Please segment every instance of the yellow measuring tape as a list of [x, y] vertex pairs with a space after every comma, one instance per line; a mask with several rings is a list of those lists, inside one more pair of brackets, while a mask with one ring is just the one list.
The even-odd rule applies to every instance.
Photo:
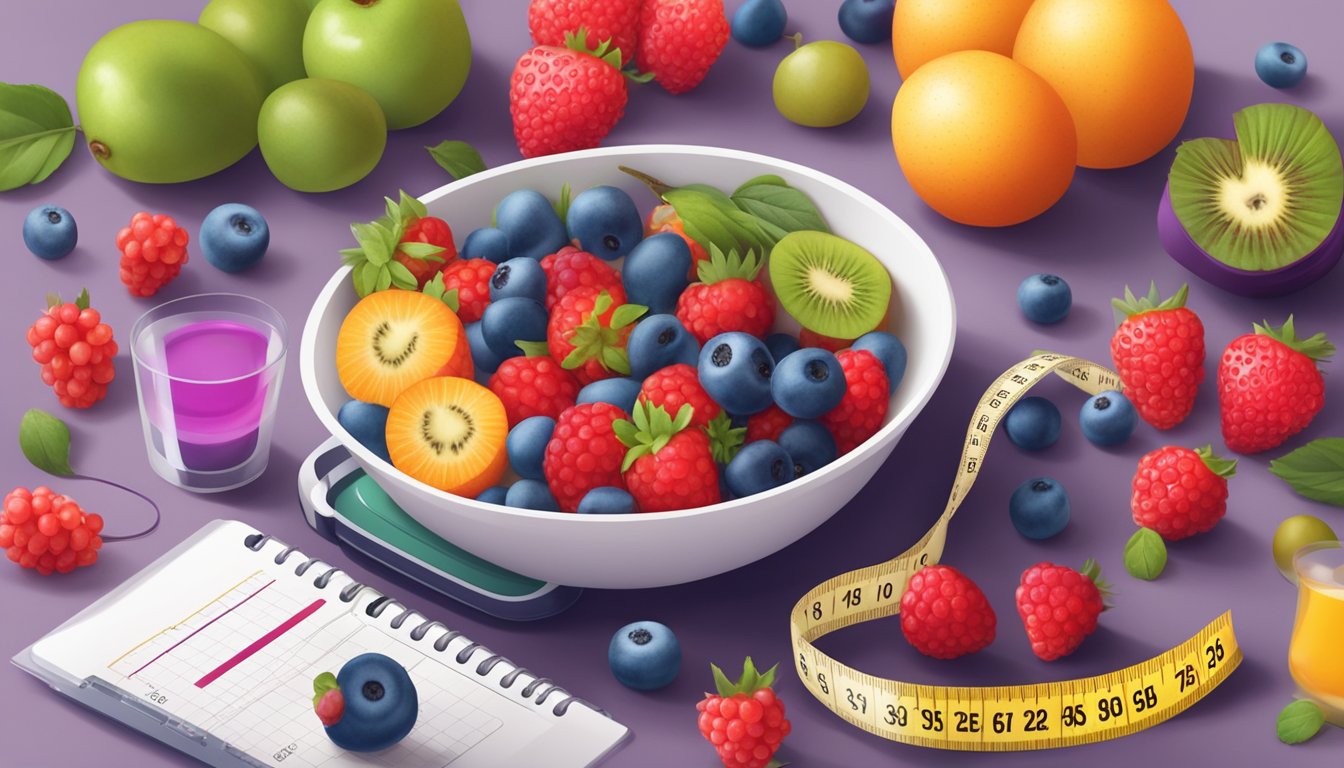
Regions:
[[1052, 748], [1101, 741], [1136, 732], [1166, 720], [1191, 706], [1223, 681], [1243, 660], [1228, 613], [1222, 614], [1189, 640], [1147, 661], [1103, 675], [1061, 682], [995, 687], [958, 687], [921, 685], [880, 678], [854, 670], [818, 650], [812, 642], [839, 629], [899, 613], [900, 600], [910, 576], [921, 567], [939, 562], [944, 549], [948, 525], [980, 472], [991, 439], [1003, 415], [1036, 384], [1053, 372], [1091, 395], [1121, 387], [1117, 374], [1093, 362], [1058, 354], [1040, 353], [1012, 367], [998, 378], [983, 395], [971, 420], [950, 497], [940, 518], [918, 543], [892, 560], [836, 576], [809, 591], [791, 610], [790, 627], [796, 671], [809, 691], [836, 714], [856, 726], [893, 741], [934, 748], [980, 751], [1013, 751]]

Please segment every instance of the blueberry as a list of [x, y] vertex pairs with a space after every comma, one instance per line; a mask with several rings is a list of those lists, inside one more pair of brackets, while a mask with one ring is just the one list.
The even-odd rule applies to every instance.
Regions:
[[509, 239], [500, 229], [493, 227], [475, 229], [471, 232], [463, 242], [459, 254], [462, 259], [485, 259], [498, 264], [509, 259]]
[[210, 264], [224, 272], [235, 273], [251, 268], [261, 261], [267, 250], [270, 239], [269, 229], [266, 221], [256, 209], [242, 204], [231, 203], [216, 207], [205, 218], [200, 227], [200, 246], [205, 258]]
[[544, 303], [547, 292], [547, 278], [544, 270], [537, 260], [523, 258], [507, 259], [496, 268], [489, 281], [490, 301], [498, 301], [508, 298], [525, 298]]
[[679, 643], [674, 633], [665, 625], [652, 621], [639, 621], [624, 626], [613, 635], [608, 651], [608, 661], [613, 674], [623, 685], [638, 690], [655, 690], [665, 687], [675, 680], [680, 671], [682, 655]]
[[1061, 277], [1049, 274], [1036, 274], [1024, 279], [1017, 289], [1017, 302], [1023, 314], [1031, 321], [1042, 324], [1054, 324], [1066, 318], [1071, 308], [1072, 296], [1070, 287]]
[[1049, 400], [1039, 397], [1028, 397], [1022, 400], [1009, 411], [1004, 419], [1005, 430], [1010, 440], [1021, 449], [1031, 451], [1047, 449], [1058, 440], [1061, 430], [1061, 415], [1057, 407]]
[[852, 343], [851, 348], [855, 350], [867, 351], [876, 356], [883, 366], [888, 378], [890, 392], [894, 393], [904, 378], [908, 360], [908, 353], [900, 339], [893, 335], [882, 331], [871, 331], [861, 336]]
[[692, 261], [691, 251], [685, 240], [675, 233], [659, 233], [651, 236], [640, 242], [626, 257], [622, 271], [622, 280], [629, 302], [649, 307], [650, 314], [667, 314], [675, 312], [679, 297], [688, 285], [687, 275]]
[[1015, 528], [1025, 537], [1038, 540], [1048, 539], [1060, 533], [1068, 523], [1070, 515], [1069, 499], [1064, 487], [1052, 478], [1042, 477], [1026, 481], [1013, 492], [1009, 504], [1010, 517]]
[[627, 414], [631, 414], [641, 387], [641, 382], [632, 378], [622, 377], [617, 377], [595, 381], [584, 386], [579, 392], [576, 399], [576, 404], [603, 402], [611, 404], [620, 408]]
[[646, 317], [637, 324], [628, 339], [627, 352], [633, 378], [642, 380], [658, 370], [677, 363], [696, 367], [700, 350], [697, 342], [676, 316], [669, 314], [654, 314]]
[[516, 348], [515, 352], [504, 357], [497, 355], [486, 343], [482, 331], [482, 323], [478, 321], [464, 326], [475, 370], [480, 373], [490, 374], [494, 373], [504, 359], [522, 355], [522, 350]]
[[1080, 412], [1080, 427], [1085, 437], [1097, 446], [1113, 446], [1125, 442], [1133, 434], [1138, 422], [1138, 414], [1132, 403], [1125, 395], [1118, 391], [1110, 390], [1097, 395], [1087, 400]]
[[529, 298], [513, 297], [491, 302], [485, 309], [480, 322], [481, 335], [485, 343], [497, 358], [504, 359], [513, 356], [512, 352], [518, 349], [516, 341], [546, 341], [549, 312], [542, 303]]
[[833, 436], [827, 428], [817, 421], [797, 420], [783, 430], [778, 439], [779, 446], [793, 459], [795, 478], [812, 473], [835, 460], [838, 454], [837, 446]]
[[1299, 48], [1287, 43], [1276, 42], [1265, 45], [1257, 52], [1255, 60], [1255, 69], [1261, 80], [1272, 87], [1281, 89], [1295, 87], [1307, 74], [1307, 58]]
[[724, 478], [729, 488], [736, 497], [740, 498], [766, 491], [784, 484], [795, 478], [794, 460], [776, 441], [760, 440], [744, 445], [725, 469]]
[[531, 479], [522, 479], [512, 485], [508, 490], [504, 502], [506, 506], [517, 508], [541, 511], [559, 512], [558, 504], [545, 482]]
[[510, 466], [520, 477], [535, 480], [544, 480], [543, 462], [546, 446], [550, 440], [556, 424], [555, 420], [547, 416], [534, 416], [519, 421], [509, 432], [506, 439], [506, 448]]
[[523, 257], [539, 260], [569, 244], [569, 238], [564, 224], [560, 219], [548, 198], [535, 190], [524, 189], [513, 192], [502, 199], [497, 208], [496, 215], [497, 228], [506, 236], [509, 249], [508, 254], [511, 258]]
[[797, 336], [786, 333], [776, 333], [766, 336], [764, 342], [773, 359], [778, 361], [801, 348], [801, 343]]
[[351, 399], [341, 406], [336, 417], [341, 426], [362, 445], [384, 461], [391, 463], [386, 438], [386, 424], [389, 413], [389, 408], [379, 405]]
[[750, 47], [764, 47], [780, 39], [783, 34], [787, 21], [787, 12], [781, 0], [748, 0], [737, 9], [731, 21], [731, 36], [740, 43]]
[[778, 362], [771, 379], [771, 390], [775, 403], [784, 411], [795, 418], [810, 419], [819, 418], [839, 405], [846, 391], [846, 381], [844, 372], [834, 354], [826, 350], [817, 348], [805, 348], [793, 353]]
[[74, 249], [78, 236], [76, 222], [66, 209], [53, 205], [44, 205], [34, 209], [25, 217], [22, 234], [25, 245], [36, 256], [44, 260], [54, 261], [65, 257]]
[[751, 415], [767, 409], [772, 404], [771, 383], [774, 361], [764, 343], [752, 336], [739, 332], [729, 332], [711, 338], [699, 352], [698, 371], [701, 383], [710, 397], [732, 414]]
[[876, 43], [891, 38], [895, 0], [845, 0], [840, 7], [838, 15], [840, 27], [846, 36], [858, 43]]
[[643, 220], [634, 202], [626, 192], [613, 186], [598, 186], [585, 190], [573, 199], [567, 213], [566, 221], [569, 236], [578, 241], [582, 249], [606, 261], [612, 261], [626, 256], [641, 241], [644, 231]]
[[493, 486], [480, 493], [476, 498], [478, 501], [500, 505], [505, 505], [508, 487], [504, 486]]
[[393, 659], [379, 653], [365, 653], [348, 660], [335, 677], [344, 701], [344, 709], [339, 722], [326, 727], [326, 733], [335, 744], [347, 750], [359, 752], [373, 752], [386, 749], [396, 744], [410, 732], [418, 717], [418, 695], [414, 684], [404, 667]]
[[633, 496], [625, 489], [609, 486], [604, 486], [591, 489], [585, 494], [577, 508], [578, 514], [629, 514], [635, 512]]

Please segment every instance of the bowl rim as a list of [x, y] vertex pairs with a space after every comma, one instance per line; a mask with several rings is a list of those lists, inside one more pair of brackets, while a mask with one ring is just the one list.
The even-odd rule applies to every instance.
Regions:
[[[639, 144], [596, 148], [521, 160], [492, 168], [441, 186], [417, 198], [427, 205], [446, 195], [524, 168], [534, 168], [564, 163], [579, 158], [620, 157], [634, 155], [694, 155], [761, 163], [832, 186], [892, 225], [926, 253], [936, 271], [946, 302], [946, 316], [928, 321], [946, 329], [946, 344], [932, 385], [912, 399], [875, 434], [846, 455], [799, 480], [751, 496], [690, 509], [660, 512], [599, 515], [580, 515], [509, 507], [447, 493], [402, 473], [398, 479], [438, 500], [465, 506], [476, 512], [550, 521], [566, 520], [573, 524], [590, 525], [630, 524], [638, 520], [668, 520], [697, 517], [749, 505], [774, 502], [803, 483], [824, 483], [830, 477], [846, 473], [891, 440], [898, 430], [903, 432], [928, 403], [947, 372], [956, 343], [957, 319], [955, 298], [945, 269], [925, 240], [901, 217], [864, 191], [828, 173], [776, 157], [740, 150], [696, 145], [670, 144]], [[321, 399], [316, 380], [315, 356], [316, 337], [321, 316], [339, 289], [345, 285], [351, 266], [339, 267], [317, 296], [305, 320], [300, 345], [300, 373], [305, 395], [322, 425], [365, 464], [382, 465], [399, 472], [348, 435]]]

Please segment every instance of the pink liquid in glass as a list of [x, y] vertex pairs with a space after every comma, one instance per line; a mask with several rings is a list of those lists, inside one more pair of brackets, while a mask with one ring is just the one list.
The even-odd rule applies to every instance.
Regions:
[[238, 466], [249, 459], [257, 447], [258, 433], [266, 401], [267, 378], [262, 372], [267, 365], [269, 337], [257, 328], [231, 320], [199, 320], [166, 333], [162, 340], [164, 364], [170, 378], [171, 405], [182, 462], [189, 469], [201, 471], [223, 470]]

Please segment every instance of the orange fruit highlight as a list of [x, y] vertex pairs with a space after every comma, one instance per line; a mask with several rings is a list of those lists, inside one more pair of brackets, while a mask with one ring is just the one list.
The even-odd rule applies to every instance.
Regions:
[[899, 0], [895, 7], [892, 25], [892, 44], [894, 57], [901, 76], [906, 79], [923, 64], [949, 53], [964, 50], [983, 50], [1011, 56], [1021, 21], [1034, 0]]
[[440, 300], [418, 292], [403, 290], [386, 290], [373, 293], [359, 301], [342, 322], [337, 338], [336, 363], [342, 385], [353, 398], [390, 407], [397, 396], [413, 384], [433, 376], [449, 373], [472, 375], [472, 364], [464, 326], [453, 311]]
[[473, 499], [486, 489], [498, 483], [508, 466], [506, 447], [508, 425], [503, 404], [493, 392], [471, 380], [455, 377], [436, 377], [421, 381], [405, 390], [391, 406], [386, 428], [387, 445], [394, 466], [411, 477], [440, 490]]

